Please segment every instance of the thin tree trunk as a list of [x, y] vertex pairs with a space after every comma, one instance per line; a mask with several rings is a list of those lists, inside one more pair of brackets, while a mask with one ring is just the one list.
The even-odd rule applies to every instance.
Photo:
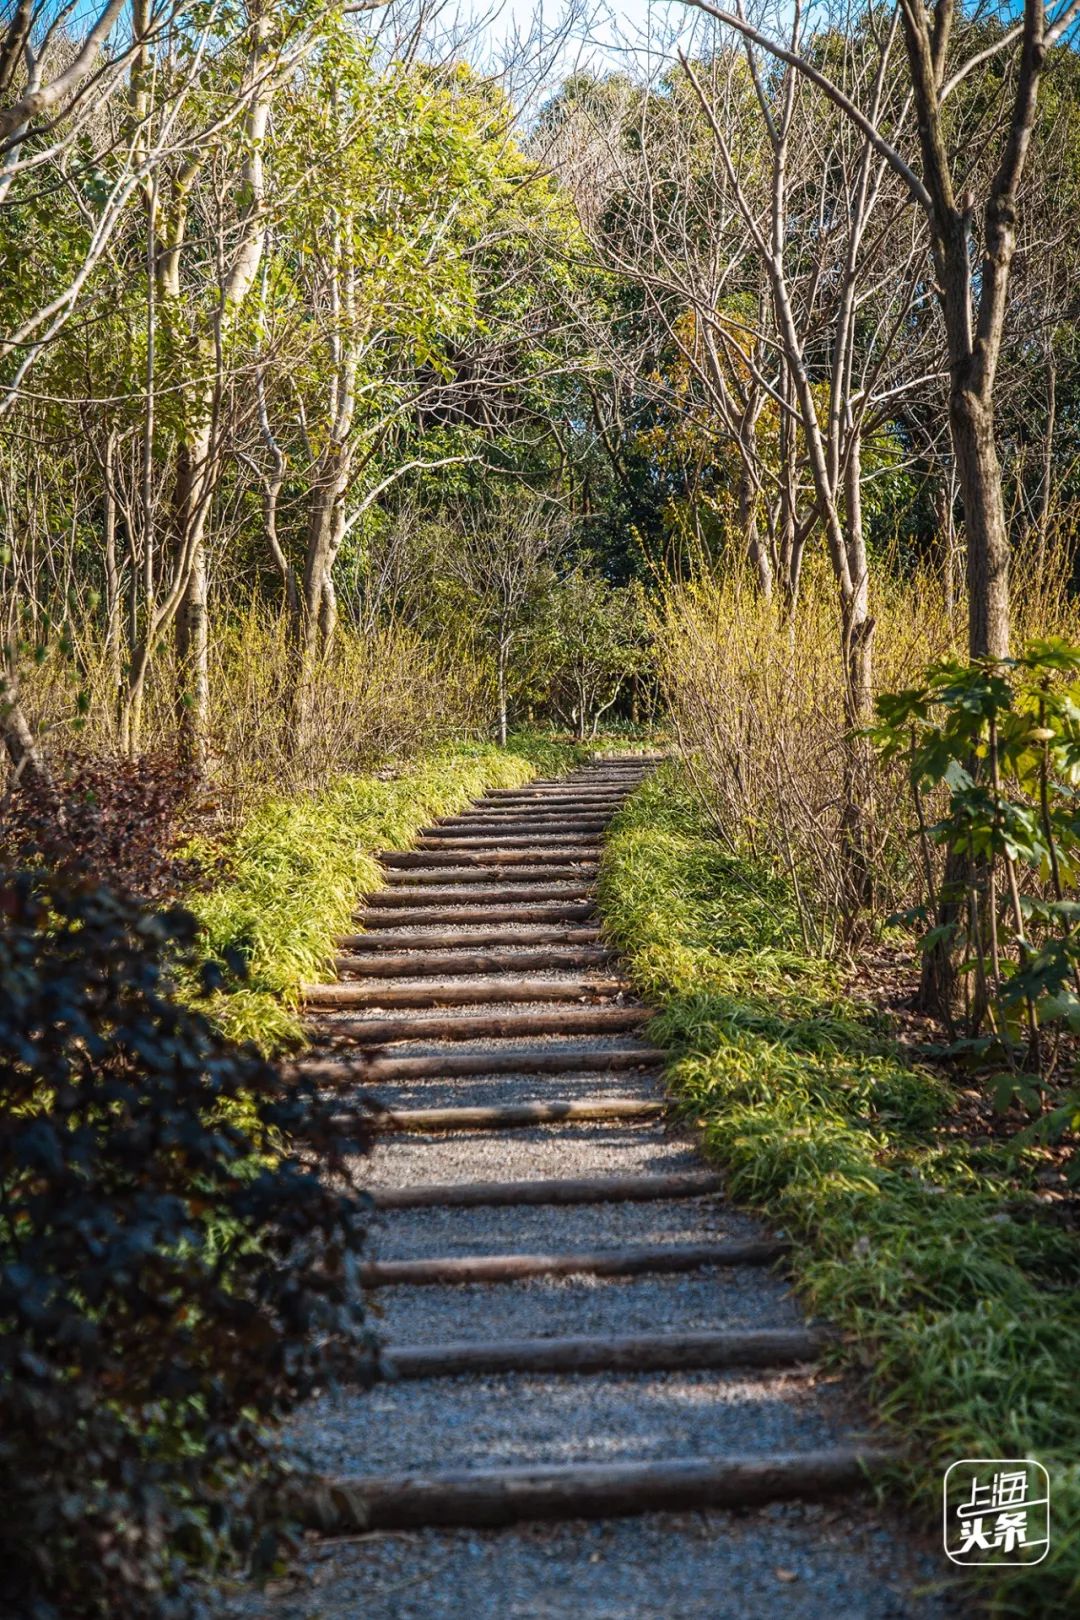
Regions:
[[122, 667], [121, 641], [122, 637], [122, 606], [119, 569], [116, 546], [116, 525], [115, 456], [116, 434], [111, 430], [106, 439], [103, 469], [104, 499], [104, 562], [106, 593], [106, 643], [111, 697], [110, 702], [113, 714], [121, 691]]
[[508, 655], [508, 647], [504, 638], [500, 638], [497, 655], [498, 738], [501, 747], [507, 747], [508, 733], [507, 659]]
[[943, 469], [937, 487], [935, 503], [935, 518], [942, 559], [944, 604], [946, 614], [951, 625], [956, 609], [957, 556], [955, 512], [955, 467], [951, 462], [948, 469]]
[[767, 546], [761, 536], [758, 512], [758, 491], [750, 470], [744, 459], [740, 468], [738, 495], [740, 524], [746, 547], [747, 555], [754, 569], [762, 596], [766, 600], [772, 600], [774, 586], [773, 569]]
[[177, 615], [176, 628], [178, 724], [182, 757], [201, 775], [206, 771], [209, 749], [209, 714], [210, 692], [208, 590], [205, 543], [200, 539], [195, 548], [182, 604]]
[[861, 443], [857, 432], [852, 435], [845, 473], [845, 548], [852, 589], [842, 602], [843, 639], [846, 674], [847, 735], [845, 740], [844, 799], [841, 828], [844, 874], [848, 890], [849, 928], [857, 913], [871, 902], [872, 893], [872, 865], [869, 824], [872, 814], [872, 760], [865, 732], [873, 720], [873, 671], [872, 648], [874, 622], [870, 614], [869, 576], [862, 517], [861, 486]]
[[51, 799], [55, 796], [51, 775], [42, 752], [22, 709], [17, 676], [5, 658], [0, 657], [0, 735], [17, 779], [21, 786], [46, 795]]
[[1044, 566], [1053, 500], [1053, 457], [1056, 420], [1056, 361], [1052, 331], [1047, 344], [1045, 361], [1047, 418], [1044, 436], [1042, 464], [1042, 479], [1038, 521], [1040, 574]]
[[321, 477], [312, 490], [309, 503], [304, 572], [297, 613], [294, 617], [295, 670], [292, 703], [294, 748], [302, 754], [311, 742], [315, 674], [319, 658], [329, 653], [337, 625], [337, 600], [331, 571], [342, 539], [344, 514], [340, 502], [348, 482], [350, 459], [340, 447], [332, 448], [333, 475]]
[[176, 671], [175, 676], [176, 717], [182, 757], [201, 775], [206, 770], [208, 754], [209, 700], [209, 638], [206, 561], [204, 531], [208, 505], [211, 446], [211, 428], [209, 423], [178, 451], [174, 505], [174, 531], [178, 572], [186, 576], [175, 622]]

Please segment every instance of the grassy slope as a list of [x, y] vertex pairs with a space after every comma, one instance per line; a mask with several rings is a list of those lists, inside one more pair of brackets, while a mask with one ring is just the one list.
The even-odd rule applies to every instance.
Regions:
[[487, 744], [463, 745], [420, 758], [387, 780], [369, 776], [339, 778], [316, 796], [272, 799], [253, 812], [229, 846], [222, 881], [190, 902], [202, 925], [207, 956], [221, 958], [231, 951], [242, 954], [249, 974], [243, 988], [217, 999], [213, 1011], [231, 1036], [255, 1041], [271, 1052], [298, 1039], [297, 1004], [301, 985], [329, 973], [335, 935], [346, 931], [359, 894], [381, 881], [373, 850], [407, 847], [419, 829], [434, 817], [453, 813], [490, 787], [519, 785], [534, 775], [566, 770], [591, 750], [523, 734], [505, 752]]
[[1011, 1578], [994, 1572], [989, 1590], [1004, 1613], [1050, 1618], [1080, 1611], [1080, 1254], [1075, 1238], [1054, 1225], [1031, 1195], [1033, 1167], [996, 1146], [978, 1147], [944, 1130], [951, 1104], [946, 1082], [906, 1062], [873, 1014], [844, 1000], [832, 968], [801, 953], [796, 916], [786, 886], [737, 862], [718, 845], [673, 768], [665, 768], [634, 796], [613, 827], [601, 873], [601, 900], [609, 929], [630, 960], [637, 984], [664, 1012], [651, 1029], [673, 1051], [672, 1087], [702, 1128], [707, 1149], [725, 1168], [733, 1197], [763, 1209], [795, 1241], [794, 1271], [809, 1306], [844, 1330], [843, 1356], [868, 1374], [877, 1407], [905, 1438], [910, 1487], [931, 1523], [939, 1510], [941, 1467], [960, 1457], [1033, 1455], [1047, 1464], [1052, 1475], [1053, 1549], [1047, 1562]]

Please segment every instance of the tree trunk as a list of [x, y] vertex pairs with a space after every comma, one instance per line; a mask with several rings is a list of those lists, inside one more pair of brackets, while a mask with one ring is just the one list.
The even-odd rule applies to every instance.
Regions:
[[944, 600], [945, 611], [951, 625], [956, 609], [957, 556], [955, 510], [955, 468], [951, 463], [947, 469], [943, 468], [937, 487], [935, 501], [935, 519], [942, 563]]
[[209, 628], [205, 543], [200, 539], [195, 548], [183, 600], [177, 615], [176, 632], [178, 723], [181, 756], [200, 776], [206, 771], [209, 748]]
[[744, 460], [740, 471], [738, 495], [740, 524], [745, 541], [747, 555], [754, 569], [762, 596], [766, 600], [772, 600], [774, 586], [773, 571], [768, 549], [761, 535], [758, 512], [758, 491], [749, 469]]
[[173, 500], [173, 542], [181, 594], [174, 625], [175, 670], [175, 708], [181, 757], [201, 776], [207, 767], [209, 715], [209, 635], [204, 531], [208, 507], [211, 448], [211, 429], [209, 421], [178, 449]]
[[116, 544], [116, 504], [114, 474], [115, 445], [116, 435], [110, 431], [106, 441], [103, 470], [104, 522], [104, 564], [106, 595], [106, 641], [111, 699], [114, 714], [121, 690], [122, 672], [121, 640], [122, 636], [122, 604]]
[[507, 747], [508, 731], [507, 661], [508, 655], [508, 648], [505, 640], [500, 639], [497, 656], [498, 739], [501, 747]]
[[1047, 416], [1044, 437], [1038, 525], [1039, 537], [1039, 560], [1040, 574], [1044, 568], [1052, 508], [1053, 488], [1054, 441], [1056, 422], [1056, 361], [1054, 349], [1054, 335], [1052, 330], [1048, 338], [1045, 360], [1046, 390], [1046, 408]]
[[8, 754], [17, 782], [51, 804], [56, 798], [55, 788], [46, 762], [21, 706], [17, 677], [4, 658], [0, 657], [0, 737]]
[[874, 622], [870, 614], [869, 578], [861, 504], [861, 444], [857, 433], [852, 438], [845, 474], [845, 549], [853, 589], [842, 603], [843, 650], [846, 676], [846, 735], [841, 843], [849, 927], [857, 912], [870, 904], [872, 896], [872, 863], [869, 822], [872, 814], [872, 756], [865, 732], [873, 720], [873, 671], [872, 648]]
[[340, 501], [348, 479], [348, 461], [339, 450], [334, 452], [337, 465], [330, 476], [321, 477], [310, 493], [305, 551], [305, 565], [297, 613], [294, 617], [295, 669], [291, 708], [293, 717], [293, 748], [302, 754], [312, 741], [314, 682], [319, 655], [329, 650], [337, 622], [336, 597], [332, 579], [332, 569], [341, 535]]
[[[1008, 658], [1010, 641], [1009, 583], [1009, 546], [1000, 467], [995, 444], [992, 406], [964, 388], [954, 388], [950, 398], [950, 428], [963, 507], [967, 554], [967, 583], [969, 618], [969, 653], [972, 658]], [[956, 983], [954, 931], [959, 925], [967, 884], [969, 862], [967, 856], [950, 851], [946, 859], [935, 922], [938, 929], [948, 930], [923, 957], [918, 1004], [925, 1010], [939, 1014], [951, 1025]], [[971, 761], [972, 774], [978, 776], [980, 761]], [[973, 880], [979, 882], [978, 869]]]
[[330, 652], [336, 631], [338, 616], [336, 589], [333, 579], [332, 571], [328, 571], [323, 581], [323, 591], [319, 615], [319, 641], [321, 653], [325, 656]]
[[967, 583], [969, 603], [969, 651], [972, 658], [1008, 658], [1010, 638], [1009, 584], [1009, 542], [1005, 516], [1000, 466], [996, 449], [992, 405], [963, 389], [955, 389], [950, 400], [950, 424], [963, 507], [967, 550]]

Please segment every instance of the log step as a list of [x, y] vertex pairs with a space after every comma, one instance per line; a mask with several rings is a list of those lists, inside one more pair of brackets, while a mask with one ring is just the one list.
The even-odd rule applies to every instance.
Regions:
[[607, 954], [608, 948], [594, 944], [602, 937], [599, 926], [554, 927], [532, 926], [501, 929], [465, 928], [416, 936], [409, 933], [380, 930], [374, 934], [357, 934], [340, 936], [335, 943], [341, 952], [364, 956], [366, 971], [378, 971], [374, 966], [367, 966], [367, 958], [379, 960], [395, 951], [422, 953], [445, 952], [447, 963], [457, 960], [460, 953], [468, 953], [489, 946], [599, 949]]
[[[601, 966], [612, 961], [615, 953], [607, 947], [596, 945], [568, 945], [551, 944], [535, 949], [508, 948], [503, 955], [466, 949], [437, 951], [418, 949], [411, 953], [342, 955], [336, 959], [337, 973], [369, 977], [482, 975], [524, 969], [562, 969], [572, 967]], [[507, 941], [513, 941], [517, 936], [507, 934]], [[398, 945], [410, 943], [406, 940], [397, 940]]]
[[521, 836], [536, 833], [542, 835], [559, 836], [565, 833], [601, 834], [611, 818], [602, 813], [570, 819], [564, 816], [523, 814], [515, 811], [495, 812], [476, 811], [470, 815], [437, 821], [424, 830], [422, 836], [426, 839], [457, 835], [474, 836], [498, 835], [509, 829]]
[[548, 862], [512, 865], [506, 871], [486, 857], [470, 862], [463, 859], [460, 865], [436, 854], [432, 869], [390, 869], [383, 874], [389, 885], [475, 885], [497, 881], [503, 884], [530, 884], [539, 879], [542, 883], [571, 882], [578, 883], [596, 868], [596, 860], [583, 860], [566, 865], [566, 857], [561, 855]]
[[[516, 849], [494, 843], [488, 847], [463, 847], [457, 843], [451, 848], [420, 846], [413, 850], [397, 852], [381, 852], [375, 857], [388, 872], [430, 868], [452, 870], [509, 866], [529, 868], [531, 874], [540, 866], [548, 876], [547, 868], [569, 864], [575, 868], [571, 875], [578, 876], [577, 865], [595, 864], [600, 854], [599, 848], [593, 840], [577, 849], [565, 847], [566, 840], [560, 840], [560, 847], [549, 849], [531, 847]], [[508, 874], [516, 882], [517, 872]]]
[[739, 1331], [705, 1331], [625, 1336], [579, 1336], [543, 1339], [445, 1342], [431, 1345], [385, 1346], [382, 1355], [391, 1377], [411, 1379], [527, 1374], [585, 1375], [604, 1372], [644, 1373], [689, 1370], [722, 1370], [736, 1367], [767, 1368], [812, 1363], [828, 1342], [827, 1335], [806, 1328]]
[[882, 1450], [839, 1447], [814, 1451], [747, 1456], [725, 1455], [652, 1462], [474, 1469], [336, 1479], [321, 1478], [294, 1486], [287, 1492], [286, 1511], [308, 1528], [328, 1535], [437, 1526], [497, 1527], [525, 1521], [631, 1516], [647, 1512], [746, 1508], [771, 1501], [797, 1498], [815, 1500], [861, 1488], [896, 1459]]
[[669, 1201], [695, 1198], [722, 1192], [724, 1179], [714, 1172], [695, 1171], [650, 1174], [506, 1181], [438, 1183], [370, 1191], [376, 1209], [455, 1208], [595, 1204], [617, 1202]]
[[[520, 1129], [551, 1124], [644, 1121], [662, 1118], [668, 1111], [665, 1103], [648, 1099], [628, 1098], [600, 1098], [593, 1101], [559, 1101], [483, 1106], [399, 1109], [383, 1108], [375, 1113], [365, 1112], [364, 1118], [376, 1131], [433, 1133], [469, 1130], [495, 1130]], [[354, 1122], [358, 1111], [333, 1116], [343, 1125]]]
[[[370, 929], [399, 929], [403, 927], [439, 925], [448, 923], [461, 925], [540, 924], [554, 925], [595, 919], [595, 911], [591, 902], [561, 902], [557, 900], [539, 904], [514, 904], [515, 894], [511, 901], [494, 906], [415, 907], [407, 911], [397, 912], [376, 907], [363, 908], [356, 913], [356, 919]], [[367, 936], [343, 936], [351, 946], [367, 943]], [[476, 894], [470, 894], [470, 901], [476, 901]]]
[[600, 1048], [567, 1041], [556, 1047], [504, 1047], [464, 1053], [451, 1050], [429, 1055], [390, 1055], [300, 1059], [297, 1068], [326, 1084], [364, 1084], [385, 1081], [401, 1082], [432, 1077], [454, 1078], [523, 1073], [607, 1073], [630, 1069], [660, 1068], [668, 1061], [669, 1053], [639, 1043]]
[[597, 784], [588, 785], [573, 785], [491, 790], [473, 806], [478, 810], [512, 808], [558, 808], [573, 807], [588, 811], [605, 810], [621, 807], [632, 790], [621, 784]]
[[[430, 906], [474, 906], [481, 903], [492, 905], [518, 905], [527, 900], [531, 908], [539, 901], [557, 901], [580, 904], [591, 896], [591, 886], [580, 881], [583, 874], [578, 870], [572, 875], [578, 880], [573, 886], [549, 887], [535, 883], [526, 894], [513, 887], [477, 887], [468, 886], [432, 888], [426, 891], [422, 888], [383, 889], [368, 897], [368, 906], [361, 915], [370, 927], [370, 916], [381, 909], [406, 907], [414, 909]], [[545, 872], [547, 881], [554, 882], [559, 873]], [[579, 915], [590, 915], [593, 909], [588, 905]]]
[[628, 796], [623, 789], [607, 790], [598, 789], [571, 793], [537, 792], [507, 792], [505, 796], [491, 796], [476, 805], [477, 810], [508, 809], [519, 811], [541, 808], [566, 813], [602, 812], [612, 814], [622, 807]]
[[516, 860], [525, 861], [530, 850], [545, 855], [565, 850], [574, 854], [583, 849], [594, 855], [601, 853], [596, 833], [591, 831], [579, 833], [563, 830], [546, 833], [525, 829], [504, 834], [497, 829], [489, 833], [463, 830], [459, 833], [444, 830], [426, 833], [416, 841], [414, 848], [421, 852], [444, 852], [456, 854], [463, 852], [514, 852]]
[[[627, 980], [620, 978], [525, 979], [507, 975], [480, 979], [467, 983], [393, 984], [345, 982], [307, 985], [302, 990], [303, 1000], [310, 1006], [329, 1007], [409, 1007], [422, 1008], [456, 1004], [471, 1005], [505, 1002], [579, 1001], [622, 993], [628, 989]], [[419, 976], [422, 970], [413, 965], [405, 971]]]
[[638, 1027], [654, 1015], [648, 1008], [635, 1007], [553, 1008], [550, 1012], [532, 1011], [498, 1013], [438, 1014], [428, 1018], [342, 1018], [331, 1023], [324, 1019], [313, 1019], [310, 1026], [319, 1034], [347, 1038], [356, 1045], [380, 1046], [405, 1041], [462, 1041], [548, 1035], [619, 1032]]
[[705, 1242], [693, 1244], [639, 1245], [613, 1249], [551, 1254], [507, 1254], [437, 1257], [364, 1263], [359, 1269], [360, 1282], [367, 1287], [399, 1286], [432, 1286], [453, 1283], [500, 1283], [545, 1276], [586, 1275], [612, 1277], [683, 1273], [709, 1267], [769, 1265], [787, 1252], [787, 1245], [777, 1240], [763, 1239], [738, 1242]]

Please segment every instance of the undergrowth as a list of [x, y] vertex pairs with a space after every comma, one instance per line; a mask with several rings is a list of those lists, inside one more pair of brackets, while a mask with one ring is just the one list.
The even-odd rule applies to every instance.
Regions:
[[723, 1166], [732, 1198], [763, 1210], [793, 1242], [793, 1271], [809, 1308], [841, 1329], [840, 1356], [867, 1376], [875, 1407], [903, 1439], [906, 1483], [930, 1523], [938, 1512], [943, 1467], [963, 1457], [1037, 1457], [1051, 1473], [1052, 1547], [1046, 1563], [1022, 1570], [987, 1572], [986, 1596], [995, 1614], [1049, 1618], [1076, 1613], [1080, 1590], [1080, 1407], [1075, 1394], [1080, 1361], [1080, 1245], [1035, 1198], [1036, 1152], [997, 1142], [980, 1144], [948, 1129], [953, 1102], [948, 1081], [911, 1063], [891, 1041], [881, 1017], [843, 997], [836, 967], [803, 952], [793, 897], [786, 885], [721, 848], [673, 766], [653, 775], [618, 815], [607, 842], [599, 888], [607, 928], [629, 960], [638, 989], [663, 1010], [649, 1031], [672, 1050], [671, 1085], [702, 1132], [707, 1151]]
[[255, 1041], [264, 1052], [274, 1052], [301, 1039], [297, 1008], [302, 984], [328, 976], [336, 936], [347, 931], [359, 895], [382, 882], [374, 851], [407, 847], [421, 827], [435, 817], [454, 813], [488, 788], [518, 786], [536, 774], [553, 774], [570, 768], [593, 750], [527, 732], [514, 737], [506, 751], [489, 744], [463, 744], [426, 755], [390, 774], [339, 777], [316, 794], [270, 798], [249, 815], [229, 844], [218, 881], [208, 892], [192, 896], [190, 903], [200, 922], [206, 955], [243, 970], [241, 986], [215, 1000], [214, 1016], [230, 1037]]

